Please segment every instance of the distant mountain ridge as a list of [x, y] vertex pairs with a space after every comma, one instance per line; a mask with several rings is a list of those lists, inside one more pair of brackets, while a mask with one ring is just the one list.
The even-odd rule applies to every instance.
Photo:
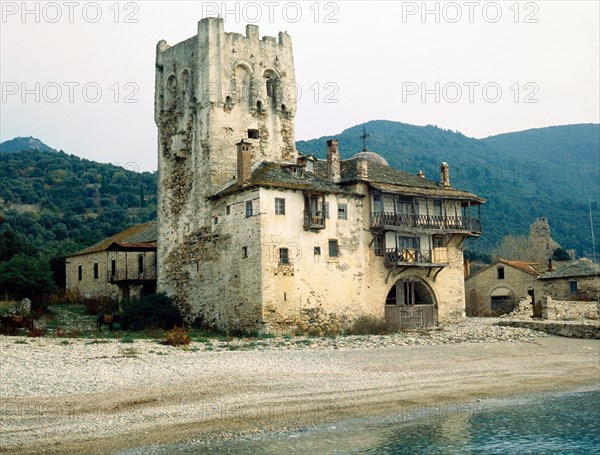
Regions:
[[31, 137], [17, 137], [13, 139], [5, 141], [0, 144], [0, 152], [13, 152], [30, 151], [53, 152], [58, 151], [48, 146], [38, 139]]
[[[382, 155], [392, 166], [415, 174], [421, 169], [430, 180], [438, 180], [440, 162], [449, 162], [451, 186], [476, 193], [488, 201], [482, 209], [483, 236], [479, 239], [469, 240], [465, 245], [469, 250], [484, 253], [495, 247], [504, 235], [525, 235], [535, 218], [545, 217], [549, 220], [553, 237], [565, 248], [574, 248], [579, 256], [591, 256], [591, 235], [589, 213], [589, 201], [591, 197], [596, 239], [600, 238], [600, 221], [597, 216], [600, 203], [600, 124], [581, 124], [539, 128], [476, 139], [431, 125], [419, 126], [383, 120], [376, 120], [349, 128], [337, 135], [296, 142], [300, 152], [324, 158], [326, 139], [338, 139], [341, 158], [346, 159], [363, 149], [361, 136], [364, 126], [369, 136], [366, 148]], [[36, 138], [14, 138], [0, 144], [0, 152], [34, 151], [18, 153], [0, 153], [0, 211], [3, 201], [15, 204], [39, 204], [55, 222], [68, 225], [54, 232], [52, 226], [42, 226], [38, 219], [32, 219], [33, 227], [28, 226], [27, 214], [11, 214], [5, 205], [7, 223], [16, 226], [34, 241], [50, 243], [71, 240], [73, 248], [93, 243], [130, 225], [152, 219], [156, 216], [156, 173], [135, 173], [113, 165], [97, 163], [55, 151]]]

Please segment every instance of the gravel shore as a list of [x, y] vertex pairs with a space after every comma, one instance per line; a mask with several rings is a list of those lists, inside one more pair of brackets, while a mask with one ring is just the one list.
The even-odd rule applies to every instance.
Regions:
[[462, 323], [423, 333], [406, 333], [382, 336], [347, 336], [332, 338], [307, 338], [303, 337], [194, 342], [186, 349], [168, 347], [152, 341], [119, 342], [113, 341], [99, 343], [83, 339], [69, 339], [0, 337], [0, 399], [2, 432], [0, 453], [113, 453], [121, 449], [151, 444], [228, 437], [235, 434], [307, 426], [349, 418], [391, 414], [401, 409], [439, 403], [465, 402], [544, 391], [569, 390], [583, 386], [597, 386], [600, 375], [600, 341], [553, 337], [527, 329], [495, 326], [495, 319], [470, 319]]

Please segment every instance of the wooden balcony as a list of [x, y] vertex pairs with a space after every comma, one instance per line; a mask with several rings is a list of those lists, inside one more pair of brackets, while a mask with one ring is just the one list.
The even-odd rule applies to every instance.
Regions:
[[304, 229], [325, 229], [325, 212], [321, 210], [314, 211], [312, 210], [304, 210]]
[[135, 271], [129, 270], [116, 270], [114, 274], [109, 271], [107, 273], [107, 282], [116, 284], [128, 282], [131, 283], [142, 283], [152, 281], [156, 281], [157, 277], [156, 270], [146, 269], [142, 272]]
[[475, 236], [481, 235], [481, 223], [480, 219], [474, 218], [468, 218], [460, 216], [443, 216], [429, 215], [401, 214], [390, 212], [373, 212], [371, 215], [371, 228], [383, 228], [391, 230], [400, 229], [414, 229], [438, 231], [463, 232]]
[[398, 249], [394, 248], [385, 250], [384, 262], [386, 266], [393, 266], [398, 265], [405, 266], [438, 267], [448, 265], [448, 247], [440, 247], [428, 250], [414, 249]]

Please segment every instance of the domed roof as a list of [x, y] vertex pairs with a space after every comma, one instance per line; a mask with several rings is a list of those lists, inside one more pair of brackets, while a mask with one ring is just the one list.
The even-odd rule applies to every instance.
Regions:
[[354, 155], [349, 159], [361, 159], [379, 164], [389, 166], [387, 160], [377, 153], [366, 150], [364, 150]]

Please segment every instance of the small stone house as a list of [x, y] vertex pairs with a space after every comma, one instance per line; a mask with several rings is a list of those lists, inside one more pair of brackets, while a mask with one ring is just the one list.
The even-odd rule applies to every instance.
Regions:
[[467, 277], [465, 281], [466, 311], [468, 316], [475, 316], [484, 314], [509, 312], [520, 300], [528, 297], [535, 301], [534, 284], [540, 274], [534, 267], [539, 268], [540, 264], [535, 263], [500, 259], [487, 267]]
[[157, 223], [155, 221], [133, 226], [85, 249], [66, 257], [66, 291], [78, 290], [84, 296], [104, 296], [125, 299], [155, 293], [156, 289], [157, 265], [156, 261], [157, 239]]
[[537, 298], [550, 297], [555, 300], [566, 301], [573, 301], [582, 300], [591, 301], [598, 300], [598, 296], [600, 291], [600, 264], [596, 264], [586, 258], [563, 264], [560, 268], [542, 273], [536, 282], [534, 287]]

